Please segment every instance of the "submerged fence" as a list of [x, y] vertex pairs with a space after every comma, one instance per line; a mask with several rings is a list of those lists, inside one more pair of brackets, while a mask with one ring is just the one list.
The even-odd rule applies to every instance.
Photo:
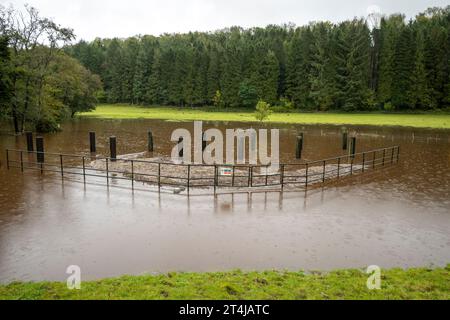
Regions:
[[6, 149], [6, 158], [7, 168], [19, 168], [22, 172], [29, 170], [58, 173], [62, 178], [73, 175], [82, 176], [85, 183], [89, 177], [104, 178], [108, 184], [113, 179], [130, 181], [132, 189], [139, 182], [157, 186], [159, 190], [163, 187], [173, 187], [189, 193], [192, 188], [214, 188], [215, 194], [218, 188], [256, 188], [277, 187], [282, 189], [289, 188], [305, 188], [360, 173], [399, 163], [400, 147], [395, 146], [365, 152], [308, 162], [281, 164], [275, 169], [270, 166], [262, 165], [220, 165], [188, 164], [149, 160], [110, 158], [105, 157], [101, 158], [89, 156]]

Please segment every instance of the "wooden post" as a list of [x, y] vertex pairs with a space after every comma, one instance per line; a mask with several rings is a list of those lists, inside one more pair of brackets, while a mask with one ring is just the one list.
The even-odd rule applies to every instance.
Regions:
[[148, 131], [148, 151], [150, 152], [154, 152], [154, 142], [153, 135], [152, 131]]
[[204, 152], [207, 147], [207, 143], [206, 136], [205, 132], [203, 132], [202, 137], [202, 151]]
[[347, 150], [348, 148], [348, 132], [344, 132], [343, 135], [343, 150]]
[[113, 137], [110, 137], [110, 157], [112, 162], [115, 162], [117, 159], [117, 140], [115, 136], [111, 136]]
[[33, 140], [33, 133], [31, 132], [26, 132], [27, 149], [28, 152], [32, 152], [34, 151]]
[[303, 146], [304, 134], [302, 133], [301, 135], [297, 137], [296, 154], [296, 159], [301, 159], [302, 157]]
[[91, 132], [89, 133], [90, 143], [90, 152], [92, 153], [96, 153], [96, 136], [95, 132]]
[[353, 160], [355, 158], [356, 150], [356, 137], [352, 137], [351, 140], [351, 156]]
[[184, 139], [181, 137], [180, 136], [178, 143], [179, 157], [182, 158], [184, 157]]
[[37, 157], [37, 162], [42, 164], [42, 162], [43, 164], [45, 159], [44, 154], [44, 141], [43, 137], [38, 136], [40, 137], [36, 137], [36, 141]]

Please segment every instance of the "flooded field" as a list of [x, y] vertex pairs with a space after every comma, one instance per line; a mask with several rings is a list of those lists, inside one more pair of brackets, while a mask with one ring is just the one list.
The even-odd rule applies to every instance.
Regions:
[[[14, 137], [4, 133], [0, 135], [0, 282], [10, 282], [14, 280], [65, 280], [68, 265], [80, 265], [83, 280], [131, 274], [153, 273], [175, 271], [217, 271], [234, 269], [253, 270], [280, 269], [298, 270], [356, 268], [375, 264], [384, 267], [402, 267], [444, 265], [450, 262], [450, 132], [441, 130], [386, 128], [348, 127], [358, 135], [358, 152], [397, 145], [401, 147], [400, 163], [386, 169], [347, 179], [336, 184], [304, 192], [268, 192], [188, 196], [157, 192], [143, 184], [133, 191], [114, 179], [107, 188], [106, 181], [88, 178], [86, 184], [79, 178], [66, 177], [63, 181], [59, 174], [26, 171], [23, 175], [18, 168], [7, 171], [5, 149], [25, 149], [25, 137]], [[192, 123], [167, 122], [147, 120], [103, 120], [84, 119], [65, 124], [62, 132], [45, 136], [45, 148], [47, 152], [89, 154], [88, 131], [97, 131], [98, 154], [108, 156], [108, 136], [117, 135], [119, 155], [146, 151], [147, 131], [151, 128], [155, 137], [155, 156], [170, 156], [173, 145], [170, 141], [171, 132], [178, 128], [192, 129]], [[281, 161], [287, 163], [295, 162], [295, 142], [298, 132], [305, 132], [304, 160], [316, 160], [342, 155], [341, 126], [302, 126], [269, 124], [269, 128], [280, 128]], [[216, 127], [222, 130], [236, 128], [259, 128], [258, 124], [226, 123], [204, 123], [206, 129]]]

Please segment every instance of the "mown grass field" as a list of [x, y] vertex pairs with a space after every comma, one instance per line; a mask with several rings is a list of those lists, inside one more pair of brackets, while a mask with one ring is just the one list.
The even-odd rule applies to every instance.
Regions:
[[[360, 125], [385, 126], [397, 126], [423, 128], [450, 129], [450, 114], [445, 113], [441, 114], [399, 114], [377, 113], [273, 113], [267, 121], [277, 123], [310, 124]], [[215, 111], [211, 109], [200, 109], [161, 107], [141, 107], [125, 105], [99, 105], [95, 111], [86, 113], [81, 113], [79, 117], [88, 117], [108, 119], [154, 119], [184, 121], [192, 121], [196, 120], [211, 121], [240, 121], [251, 122], [255, 121], [254, 112], [248, 111]]]
[[127, 300], [131, 299], [146, 300], [174, 299], [185, 300], [200, 299], [249, 300], [267, 299], [272, 300], [307, 300], [379, 299], [435, 299], [446, 300], [450, 299], [450, 265], [445, 268], [427, 269], [411, 269], [407, 270], [395, 269], [382, 271], [382, 290], [368, 290], [366, 283], [369, 276], [362, 270], [345, 270], [328, 273], [315, 272], [306, 274], [299, 272], [254, 272], [246, 273], [239, 271], [220, 273], [172, 273], [167, 275], [153, 276], [125, 276], [120, 278], [89, 282], [83, 282], [81, 290], [68, 290], [65, 283], [15, 283], [0, 287], [0, 299], [20, 299], [33, 300], [37, 299], [52, 300], [85, 300], [89, 299], [100, 300], [108, 299], [119, 300]]

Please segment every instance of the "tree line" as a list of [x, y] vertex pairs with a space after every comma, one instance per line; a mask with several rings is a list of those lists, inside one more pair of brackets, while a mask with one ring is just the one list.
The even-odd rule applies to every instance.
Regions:
[[97, 102], [97, 95], [102, 89], [101, 79], [79, 63], [76, 59], [66, 54], [62, 49], [74, 40], [73, 30], [59, 26], [51, 20], [40, 16], [38, 10], [28, 6], [22, 11], [9, 7], [0, 6], [0, 120], [11, 120], [16, 133], [22, 133], [26, 127], [42, 132], [49, 132], [58, 130], [62, 121], [80, 111], [92, 110]]
[[159, 36], [140, 36], [123, 39], [97, 39], [91, 42], [82, 41], [66, 48], [66, 52], [76, 58], [88, 69], [101, 77], [104, 87], [103, 102], [151, 105], [168, 105], [192, 107], [211, 105], [222, 107], [254, 107], [259, 99], [286, 109], [355, 111], [360, 110], [429, 110], [448, 108], [450, 104], [450, 7], [429, 9], [409, 21], [401, 14], [380, 17], [372, 16], [372, 25], [365, 19], [355, 19], [336, 24], [328, 22], [317, 22], [299, 27], [288, 25], [246, 29], [235, 27], [208, 33], [166, 34]]

